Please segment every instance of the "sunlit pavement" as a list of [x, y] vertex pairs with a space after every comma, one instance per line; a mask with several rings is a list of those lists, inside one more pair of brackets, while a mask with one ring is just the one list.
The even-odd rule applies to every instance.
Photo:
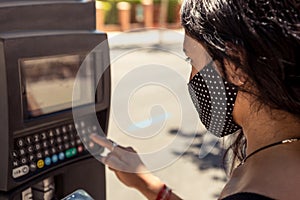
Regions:
[[[152, 30], [150, 31], [136, 31], [132, 33], [108, 33], [111, 51], [112, 93], [112, 107], [108, 137], [120, 144], [126, 146], [132, 146], [140, 153], [144, 155], [150, 155], [145, 162], [155, 174], [161, 178], [173, 191], [184, 199], [203, 199], [208, 200], [217, 198], [226, 180], [224, 171], [221, 167], [222, 161], [222, 140], [218, 143], [212, 143], [212, 149], [210, 149], [209, 142], [215, 139], [206, 134], [201, 124], [195, 124], [196, 119], [198, 122], [197, 114], [188, 99], [187, 84], [191, 67], [184, 60], [182, 50], [183, 30], [162, 30]], [[129, 188], [120, 183], [112, 171], [107, 170], [107, 200], [123, 199], [136, 200], [145, 199], [138, 191]], [[201, 148], [208, 148], [207, 155], [200, 159], [199, 154]], [[154, 70], [143, 74], [143, 69], [153, 69], [159, 68], [168, 70]], [[125, 118], [129, 118], [132, 123], [124, 124]], [[168, 152], [160, 154], [163, 148]], [[155, 106], [163, 108], [156, 110]]]

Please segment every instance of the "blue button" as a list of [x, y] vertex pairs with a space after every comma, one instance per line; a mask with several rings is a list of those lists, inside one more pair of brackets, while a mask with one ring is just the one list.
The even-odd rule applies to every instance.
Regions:
[[65, 156], [63, 152], [60, 152], [59, 155], [59, 160], [64, 160]]
[[55, 163], [58, 161], [58, 157], [55, 153], [52, 157], [52, 162]]
[[46, 157], [44, 163], [45, 161], [45, 165], [49, 166], [51, 164], [51, 160], [50, 157]]

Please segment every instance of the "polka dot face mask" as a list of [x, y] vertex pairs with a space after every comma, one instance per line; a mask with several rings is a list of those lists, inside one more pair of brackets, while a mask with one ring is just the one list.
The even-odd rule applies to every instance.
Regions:
[[223, 79], [218, 73], [213, 66], [213, 62], [211, 62], [207, 65], [196, 74], [188, 84], [189, 91], [190, 95], [199, 115], [201, 121], [209, 132], [213, 134], [218, 137], [222, 137], [236, 132], [242, 128], [234, 122], [232, 115], [234, 105], [238, 90], [237, 87]]

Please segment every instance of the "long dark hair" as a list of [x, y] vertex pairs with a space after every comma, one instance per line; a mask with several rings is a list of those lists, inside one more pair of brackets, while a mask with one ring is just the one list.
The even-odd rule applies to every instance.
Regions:
[[[255, 96], [259, 104], [255, 103], [257, 110], [262, 105], [266, 105], [273, 109], [277, 109], [286, 111], [300, 118], [300, 17], [299, 10], [300, 8], [298, 0], [185, 0], [181, 10], [181, 22], [187, 34], [203, 44], [212, 58], [220, 63], [220, 67], [225, 75], [224, 59], [230, 60], [238, 67], [242, 69], [257, 90]], [[239, 161], [245, 158], [246, 141], [242, 132], [237, 135], [235, 140], [227, 151], [232, 150], [234, 155], [232, 162]], [[243, 58], [227, 53], [228, 44], [233, 45], [237, 49], [241, 50], [246, 54]]]

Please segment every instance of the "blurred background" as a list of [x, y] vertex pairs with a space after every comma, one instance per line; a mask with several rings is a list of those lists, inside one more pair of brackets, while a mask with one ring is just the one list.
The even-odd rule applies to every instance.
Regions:
[[178, 14], [180, 10], [181, 4], [181, 0], [105, 0], [101, 1], [97, 0], [96, 3], [96, 7], [97, 29], [107, 31], [124, 31], [137, 28], [148, 27], [159, 27], [176, 28], [180, 28], [180, 19]]

